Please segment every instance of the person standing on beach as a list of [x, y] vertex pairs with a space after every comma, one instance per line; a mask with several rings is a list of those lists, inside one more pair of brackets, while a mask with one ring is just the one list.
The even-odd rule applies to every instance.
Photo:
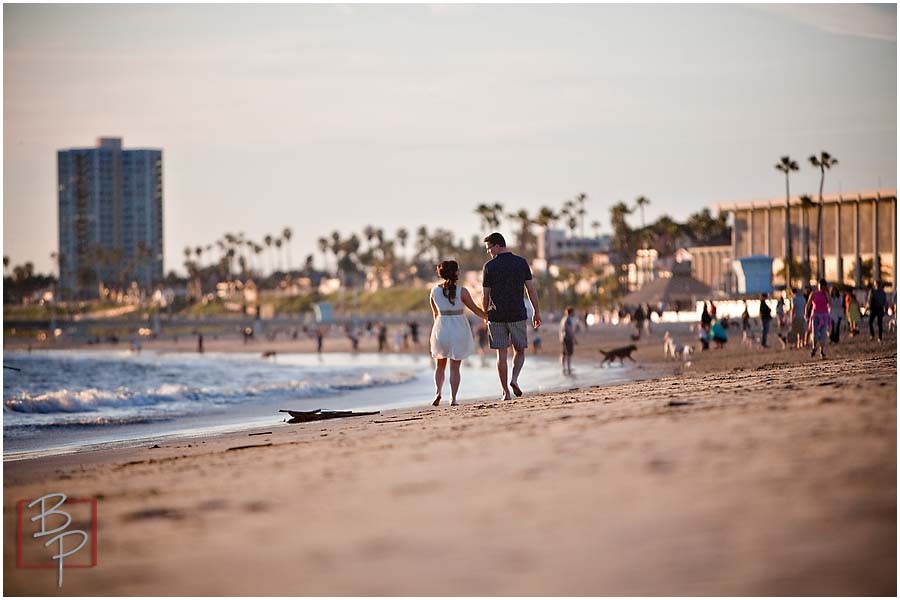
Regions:
[[867, 296], [866, 306], [869, 324], [870, 339], [874, 341], [875, 337], [874, 325], [877, 320], [878, 326], [878, 340], [881, 344], [883, 337], [883, 319], [887, 302], [887, 298], [884, 289], [884, 282], [878, 282], [876, 286], [872, 286]]
[[763, 292], [760, 296], [760, 309], [759, 309], [762, 328], [761, 337], [761, 347], [768, 348], [767, 342], [772, 316], [772, 312], [767, 301], [767, 294]]
[[439, 406], [441, 399], [446, 367], [449, 360], [450, 368], [451, 406], [458, 406], [457, 396], [461, 378], [460, 371], [461, 362], [475, 351], [474, 341], [469, 323], [464, 314], [463, 305], [481, 319], [487, 319], [487, 313], [477, 306], [466, 288], [458, 286], [459, 268], [457, 261], [449, 260], [440, 263], [437, 267], [437, 272], [442, 282], [431, 289], [430, 296], [430, 304], [435, 320], [430, 339], [431, 353], [436, 362], [434, 379], [436, 392], [432, 406]]
[[[497, 350], [497, 365], [502, 391], [501, 399], [510, 400], [510, 388], [517, 397], [523, 395], [517, 381], [524, 365], [527, 336], [526, 328], [527, 314], [524, 298], [525, 290], [534, 308], [533, 327], [538, 330], [542, 322], [540, 314], [538, 297], [533, 283], [531, 269], [525, 259], [512, 253], [506, 246], [504, 237], [498, 231], [484, 237], [485, 248], [492, 258], [483, 267], [483, 292], [482, 307], [488, 316], [488, 329], [491, 348]], [[513, 375], [508, 379], [508, 347], [513, 346]]]
[[744, 309], [741, 316], [742, 320], [742, 332], [749, 336], [751, 325], [751, 321], [749, 312], [749, 308], [746, 299], [743, 302], [743, 307]]
[[860, 308], [854, 292], [848, 290], [845, 294], [844, 301], [845, 314], [848, 321], [849, 335], [853, 337], [858, 334], [858, 324], [861, 318]]
[[818, 289], [810, 294], [806, 309], [806, 313], [809, 317], [809, 325], [812, 335], [812, 344], [811, 357], [814, 357], [818, 346], [822, 358], [825, 359], [825, 343], [831, 327], [830, 304], [830, 300], [827, 291], [827, 283], [824, 278], [819, 280]]
[[377, 333], [378, 348], [378, 352], [384, 352], [387, 346], [387, 326], [383, 323], [379, 323]]
[[832, 321], [832, 326], [830, 336], [831, 343], [838, 343], [840, 339], [840, 330], [841, 324], [844, 319], [844, 303], [839, 291], [838, 287], [835, 285], [831, 287], [830, 298], [830, 313]]
[[561, 345], [561, 362], [563, 375], [572, 375], [571, 360], [574, 353], [574, 346], [576, 342], [575, 334], [578, 326], [576, 318], [574, 314], [574, 308], [567, 307], [563, 318], [560, 323], [559, 338]]
[[789, 336], [796, 336], [795, 348], [799, 349], [804, 347], [806, 331], [805, 320], [806, 298], [799, 288], [793, 291], [793, 296], [791, 302], [791, 326]]
[[783, 295], [778, 298], [776, 305], [776, 317], [778, 322], [777, 325], [779, 335], [783, 335], [784, 324], [785, 316], [785, 306], [784, 299]]

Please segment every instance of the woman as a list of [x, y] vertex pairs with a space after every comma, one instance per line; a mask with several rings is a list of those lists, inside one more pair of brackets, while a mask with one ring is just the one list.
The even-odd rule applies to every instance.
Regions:
[[436, 396], [432, 406], [439, 406], [441, 400], [446, 367], [449, 360], [450, 364], [451, 407], [458, 405], [457, 394], [460, 382], [460, 362], [476, 350], [470, 326], [464, 314], [463, 305], [481, 319], [487, 319], [487, 314], [475, 304], [467, 288], [457, 286], [459, 271], [457, 261], [442, 261], [437, 267], [437, 273], [443, 281], [430, 291], [430, 303], [435, 321], [432, 329], [430, 341], [432, 357], [436, 359], [435, 376]]
[[861, 318], [861, 314], [859, 305], [855, 295], [852, 291], [847, 291], [845, 294], [845, 313], [848, 320], [849, 328], [849, 332], [851, 337], [855, 336], [858, 332], [858, 324]]
[[725, 318], [722, 320], [714, 319], [712, 325], [710, 332], [711, 340], [716, 344], [716, 348], [722, 349], [728, 340], [727, 329], [724, 325]]
[[823, 359], [825, 358], [825, 341], [831, 328], [830, 300], [827, 291], [827, 283], [824, 278], [819, 280], [817, 290], [811, 293], [806, 306], [806, 312], [809, 322], [809, 330], [812, 335], [812, 344], [811, 357], [814, 357], [818, 348]]

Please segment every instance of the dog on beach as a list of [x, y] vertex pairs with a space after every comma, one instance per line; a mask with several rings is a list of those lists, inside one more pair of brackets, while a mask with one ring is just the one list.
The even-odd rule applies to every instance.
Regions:
[[687, 361], [694, 352], [693, 346], [687, 345], [677, 344], [668, 331], [664, 335], [664, 345], [663, 345], [665, 360], [678, 360]]
[[635, 363], [637, 361], [630, 355], [637, 350], [637, 346], [631, 343], [630, 345], [613, 349], [608, 351], [600, 350], [599, 351], [604, 357], [600, 364], [602, 365], [607, 362], [612, 364], [614, 360], [619, 359], [621, 364], [624, 364], [624, 359], [627, 358]]

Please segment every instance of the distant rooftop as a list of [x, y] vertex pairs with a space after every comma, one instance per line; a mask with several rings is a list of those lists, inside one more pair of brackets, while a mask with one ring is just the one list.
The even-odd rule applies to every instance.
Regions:
[[[843, 202], [864, 201], [878, 199], [894, 199], [898, 196], [896, 188], [884, 188], [876, 190], [869, 190], [836, 194], [825, 194], [823, 198], [825, 204]], [[783, 208], [786, 199], [782, 196], [767, 199], [727, 202], [717, 204], [713, 206], [720, 211], [732, 212], [736, 210], [744, 210], [762, 208]], [[790, 205], [801, 205], [800, 195], [790, 197]], [[818, 195], [809, 195], [814, 202], [818, 202]]]

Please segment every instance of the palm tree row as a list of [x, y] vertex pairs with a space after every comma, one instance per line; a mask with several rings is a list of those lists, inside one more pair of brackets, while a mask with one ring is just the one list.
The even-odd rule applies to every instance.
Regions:
[[[203, 269], [221, 270], [229, 279], [234, 273], [234, 263], [237, 262], [238, 272], [243, 278], [249, 275], [263, 276], [266, 270], [271, 274], [285, 271], [283, 249], [287, 250], [287, 271], [293, 269], [290, 251], [290, 242], [293, 236], [292, 228], [284, 227], [279, 238], [267, 233], [260, 242], [250, 239], [242, 232], [236, 233], [226, 233], [214, 242], [193, 247], [188, 246], [184, 247], [185, 265], [189, 272], [198, 272]], [[261, 256], [265, 251], [268, 270], [263, 268]], [[277, 264], [272, 263], [277, 259]]]
[[[775, 166], [775, 169], [785, 174], [786, 195], [784, 219], [785, 259], [784, 263], [785, 281], [787, 286], [791, 286], [792, 278], [793, 252], [790, 213], [790, 173], [799, 170], [799, 164], [788, 156], [783, 156]], [[817, 278], [823, 278], [825, 272], [822, 227], [823, 197], [825, 172], [838, 164], [838, 159], [823, 151], [818, 155], [809, 156], [809, 163], [820, 171], [819, 200], [817, 204]], [[802, 196], [801, 201], [801, 209], [806, 211], [812, 202], [809, 196]], [[804, 265], [806, 270], [805, 277], [809, 279], [809, 267], [808, 263]]]

